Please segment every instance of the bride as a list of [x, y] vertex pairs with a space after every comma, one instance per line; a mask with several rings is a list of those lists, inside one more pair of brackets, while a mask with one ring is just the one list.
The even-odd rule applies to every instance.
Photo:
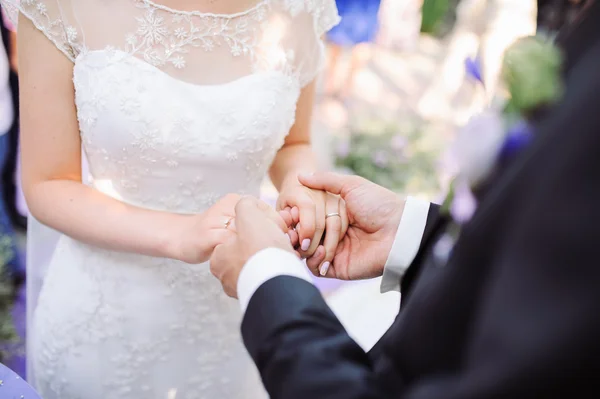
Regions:
[[[301, 253], [309, 255], [325, 246], [329, 260], [341, 234], [325, 222], [326, 214], [340, 211], [339, 199], [300, 187], [296, 174], [315, 168], [309, 144], [309, 130], [316, 76], [324, 61], [322, 34], [338, 22], [334, 0], [0, 0], [13, 17], [18, 17], [24, 190], [32, 215], [41, 223], [61, 233], [52, 256], [30, 328], [29, 357], [34, 384], [45, 399], [178, 398], [262, 398], [261, 383], [246, 356], [238, 334], [240, 319], [237, 302], [226, 298], [205, 264], [215, 246], [233, 234], [229, 226], [239, 194], [256, 194], [267, 171], [280, 192], [279, 208], [299, 205]], [[90, 181], [82, 173], [82, 147], [89, 165]], [[35, 264], [35, 237], [30, 238], [30, 270]], [[36, 290], [30, 290], [30, 301], [36, 301]]]

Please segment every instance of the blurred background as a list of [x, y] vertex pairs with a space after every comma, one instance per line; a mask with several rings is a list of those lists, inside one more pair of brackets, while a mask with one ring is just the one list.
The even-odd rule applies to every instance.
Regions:
[[[403, 195], [412, 195], [435, 201], [443, 196], [451, 169], [444, 161], [444, 153], [460, 125], [490, 100], [496, 90], [502, 52], [517, 38], [536, 33], [537, 1], [526, 0], [337, 0], [342, 22], [326, 37], [328, 62], [322, 76], [314, 114], [313, 143], [323, 168], [361, 175]], [[17, 122], [0, 142], [3, 180], [1, 184], [4, 203], [4, 235], [0, 230], [0, 266], [13, 273], [0, 280], [0, 318], [6, 315], [6, 320], [0, 320], [0, 361], [24, 376], [25, 294], [21, 283], [24, 279], [25, 207], [19, 192], [17, 162]], [[334, 310], [359, 344], [368, 349], [391, 323], [398, 311], [400, 293], [379, 294], [379, 280], [348, 283], [316, 279], [318, 285]], [[17, 112], [15, 87], [17, 68], [14, 58], [14, 35], [4, 23], [3, 34], [13, 98]], [[471, 59], [480, 64], [486, 90], [471, 82], [465, 72], [465, 59]], [[265, 199], [273, 204], [278, 193], [266, 182], [263, 193]]]
[[[445, 153], [457, 130], [472, 114], [486, 105], [497, 89], [501, 58], [505, 49], [519, 37], [536, 34], [537, 1], [526, 0], [338, 0], [338, 8], [343, 21], [327, 37], [329, 62], [322, 77], [315, 113], [313, 144], [324, 168], [360, 175], [404, 195], [416, 196], [433, 201], [440, 201], [443, 197], [453, 169], [445, 161]], [[368, 350], [389, 326], [397, 314], [400, 298], [400, 293], [379, 294], [379, 280], [346, 283], [317, 279], [317, 285], [322, 289], [334, 311], [359, 344]], [[466, 73], [465, 62], [468, 58], [480, 64], [485, 90], [474, 83]], [[273, 201], [277, 193], [267, 186], [265, 196]]]

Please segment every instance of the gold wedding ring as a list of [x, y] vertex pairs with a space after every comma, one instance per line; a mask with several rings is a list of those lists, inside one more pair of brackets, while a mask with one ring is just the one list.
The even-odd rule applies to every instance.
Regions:
[[231, 217], [230, 218], [226, 220], [224, 224], [225, 224], [225, 228], [227, 229], [231, 223], [234, 219], [235, 218]]
[[336, 212], [332, 213], [330, 213], [326, 214], [326, 219], [330, 217], [332, 217], [336, 216], [341, 217], [340, 213]]

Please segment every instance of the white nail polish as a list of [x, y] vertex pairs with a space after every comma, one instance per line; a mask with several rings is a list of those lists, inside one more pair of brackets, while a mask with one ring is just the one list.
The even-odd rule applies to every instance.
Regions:
[[330, 262], [325, 262], [321, 265], [320, 270], [320, 275], [322, 276], [326, 276], [327, 273], [330, 265]]
[[302, 241], [301, 248], [303, 251], [307, 251], [309, 249], [311, 242], [311, 240], [309, 239], [305, 239]]

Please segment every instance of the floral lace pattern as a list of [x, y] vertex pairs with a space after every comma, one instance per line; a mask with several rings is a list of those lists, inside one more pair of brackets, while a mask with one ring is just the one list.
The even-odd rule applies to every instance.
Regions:
[[[77, 94], [76, 99], [82, 139], [92, 173], [93, 183], [98, 189], [120, 200], [143, 207], [180, 213], [200, 213], [229, 192], [250, 193], [256, 194], [271, 162], [294, 121], [296, 100], [299, 94], [298, 85], [280, 73], [252, 75], [224, 86], [196, 86], [180, 82], [138, 59], [120, 51], [89, 53], [79, 59], [75, 69], [74, 81]], [[107, 124], [119, 132], [118, 137], [107, 135]], [[167, 95], [172, 85], [178, 87], [179, 96]], [[209, 173], [216, 168], [231, 177], [224, 182], [222, 173]], [[253, 92], [253, 103], [248, 103], [244, 92]], [[161, 192], [156, 191], [156, 182], [160, 182]]]
[[27, 16], [41, 32], [43, 32], [73, 63], [77, 56], [82, 50], [82, 46], [77, 29], [61, 18], [60, 14], [53, 13], [46, 1], [34, 0], [8, 0], [0, 2], [7, 12], [6, 13], [13, 23], [16, 24], [18, 19], [18, 13], [20, 12]]
[[[338, 20], [333, 0], [265, 0], [237, 15], [219, 15], [171, 10], [148, 0], [124, 0], [117, 2], [89, 0], [0, 0], [19, 9], [74, 62], [73, 80], [80, 133], [94, 188], [120, 201], [140, 207], [181, 214], [199, 214], [230, 192], [258, 195], [260, 184], [295, 120], [296, 105], [303, 85], [314, 78], [323, 62], [321, 34]], [[237, 303], [226, 297], [206, 265], [188, 265], [172, 260], [101, 250], [62, 236], [54, 255], [39, 299], [30, 336], [36, 387], [45, 399], [91, 399], [188, 398], [261, 399], [264, 395], [262, 384], [241, 343], [239, 332], [240, 315]], [[118, 36], [110, 24], [103, 28], [84, 26], [107, 15], [123, 30], [122, 42], [106, 43], [107, 38]], [[92, 8], [92, 12], [81, 14], [85, 4]], [[118, 10], [107, 9], [107, 2]]]
[[227, 45], [233, 57], [252, 55], [258, 38], [257, 30], [267, 17], [268, 3], [263, 1], [248, 11], [233, 18], [229, 17], [198, 15], [192, 12], [176, 12], [170, 15], [171, 23], [167, 23], [164, 16], [160, 14], [160, 9], [153, 3], [143, 0], [136, 0], [137, 7], [144, 11], [143, 16], [136, 18], [138, 22], [138, 28], [136, 32], [127, 35], [128, 50], [131, 54], [142, 53], [144, 60], [152, 65], [160, 67], [170, 62], [175, 68], [183, 68], [186, 64], [184, 55], [188, 53], [188, 47], [200, 47], [205, 51], [209, 52], [220, 46]]
[[[73, 63], [80, 54], [90, 51], [117, 49], [139, 57], [157, 68], [173, 68], [180, 71], [188, 66], [190, 57], [202, 58], [196, 52], [213, 53], [226, 50], [233, 57], [247, 58], [249, 67], [246, 73], [277, 69], [295, 77], [304, 85], [312, 80], [323, 65], [322, 35], [340, 20], [333, 0], [262, 0], [248, 10], [233, 14], [217, 14], [174, 10], [149, 0], [126, 0], [119, 5], [104, 5], [98, 0], [85, 0], [85, 6], [77, 6], [75, 0], [0, 0], [10, 19], [16, 23], [19, 12], [27, 16]], [[131, 20], [114, 28], [118, 32], [122, 31], [123, 40], [95, 38], [89, 40], [89, 31], [100, 32], [102, 27], [81, 22], [81, 20], [95, 19], [95, 15], [103, 11], [109, 19], [114, 13], [131, 14]], [[293, 37], [288, 44], [287, 39], [273, 42], [269, 36], [278, 36], [282, 32], [272, 31], [277, 19], [286, 21], [288, 35], [306, 37], [305, 43], [298, 44]], [[98, 24], [112, 22], [98, 20]], [[109, 7], [119, 7], [113, 10]]]

